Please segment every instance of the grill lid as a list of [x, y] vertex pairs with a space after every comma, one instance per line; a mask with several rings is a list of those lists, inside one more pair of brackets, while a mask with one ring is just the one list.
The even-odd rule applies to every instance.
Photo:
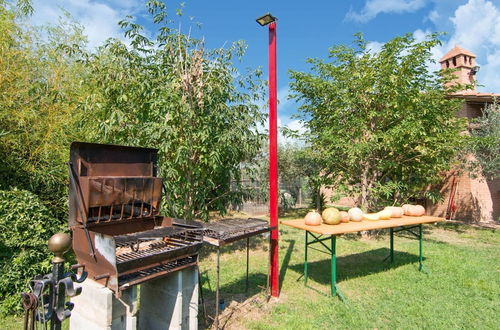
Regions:
[[140, 219], [153, 217], [159, 215], [161, 199], [162, 179], [157, 177], [157, 150], [155, 149], [77, 142], [71, 144], [69, 168], [70, 173], [69, 202], [69, 223], [70, 227], [81, 225], [89, 227], [106, 223]]

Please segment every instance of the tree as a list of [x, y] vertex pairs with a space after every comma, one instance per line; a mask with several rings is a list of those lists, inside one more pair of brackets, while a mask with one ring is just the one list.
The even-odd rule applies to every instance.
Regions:
[[159, 148], [160, 174], [163, 178], [166, 190], [165, 213], [176, 217], [195, 218], [207, 218], [209, 210], [216, 210], [224, 214], [229, 203], [241, 197], [239, 189], [230, 189], [231, 181], [239, 182], [241, 163], [252, 159], [258, 152], [263, 135], [256, 129], [265, 119], [257, 104], [262, 97], [263, 85], [260, 79], [260, 69], [245, 75], [238, 72], [231, 62], [244, 53], [244, 43], [238, 42], [229, 47], [211, 50], [205, 49], [203, 40], [197, 40], [170, 27], [170, 23], [163, 3], [159, 1], [150, 1], [147, 6], [158, 28], [156, 37], [148, 38], [143, 32], [143, 28], [128, 17], [120, 23], [130, 41], [130, 47], [118, 40], [109, 40], [96, 53], [89, 56], [82, 55], [82, 59], [91, 71], [93, 77], [87, 82], [92, 90], [84, 106], [88, 124], [98, 122], [98, 127], [92, 139], [101, 142]]
[[36, 275], [50, 272], [50, 252], [47, 248], [47, 241], [56, 231], [67, 230], [67, 161], [69, 157], [68, 148], [71, 141], [85, 139], [85, 131], [80, 128], [81, 117], [77, 105], [84, 99], [85, 91], [80, 83], [85, 75], [85, 68], [59, 49], [61, 45], [85, 44], [79, 25], [65, 18], [56, 25], [36, 30], [18, 23], [17, 8], [8, 9], [6, 3], [0, 0], [0, 230], [0, 314], [12, 313], [23, 311], [18, 294], [27, 288], [28, 281]]
[[67, 17], [62, 19], [58, 24], [38, 31], [34, 28], [26, 27], [22, 28], [17, 22], [14, 10], [8, 10], [0, 4], [0, 190], [7, 190], [15, 187], [28, 190], [40, 197], [58, 219], [64, 222], [67, 212], [67, 173], [68, 147], [72, 140], [84, 139], [86, 133], [80, 126], [81, 112], [77, 111], [77, 105], [86, 97], [80, 81], [84, 80], [85, 69], [71, 57], [60, 50], [61, 45], [85, 45], [85, 39], [82, 34], [82, 28]]
[[500, 144], [500, 104], [498, 103], [498, 99], [494, 99], [494, 103], [486, 105], [481, 117], [477, 118], [472, 121], [472, 125], [471, 134], [473, 138], [472, 140], [471, 149], [472, 153], [475, 157], [471, 165], [472, 173], [477, 173], [478, 169], [483, 176], [489, 179], [494, 179], [499, 177], [500, 173], [500, 152], [499, 148]]
[[447, 71], [432, 73], [427, 66], [432, 60], [431, 49], [440, 43], [436, 35], [430, 35], [425, 41], [417, 42], [410, 34], [395, 38], [385, 44], [379, 52], [375, 53], [369, 50], [360, 33], [356, 39], [353, 47], [335, 46], [329, 50], [329, 61], [317, 59], [307, 59], [313, 68], [309, 73], [291, 71], [293, 98], [302, 103], [299, 109], [308, 131], [307, 139], [318, 154], [325, 182], [359, 196], [359, 204], [366, 209], [375, 209], [385, 203], [401, 203], [409, 200], [432, 196], [425, 189], [431, 184], [439, 182], [442, 172], [450, 168], [466, 137], [460, 134], [466, 129], [466, 122], [454, 115], [460, 107], [460, 101], [448, 99], [446, 95], [464, 86], [447, 84], [451, 79], [451, 73]]

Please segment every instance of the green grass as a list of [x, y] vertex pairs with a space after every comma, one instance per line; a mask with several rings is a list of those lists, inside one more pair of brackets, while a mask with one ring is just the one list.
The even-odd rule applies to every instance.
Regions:
[[[280, 230], [281, 295], [278, 301], [267, 303], [258, 299], [243, 304], [221, 322], [229, 328], [276, 329], [376, 328], [380, 329], [409, 328], [447, 329], [451, 328], [496, 329], [500, 323], [500, 232], [457, 224], [424, 225], [424, 264], [431, 273], [427, 274], [418, 271], [418, 241], [400, 232], [395, 237], [395, 262], [392, 266], [382, 260], [389, 252], [388, 236], [384, 235], [365, 240], [352, 235], [344, 236], [337, 240], [338, 264], [338, 285], [348, 299], [346, 303], [329, 296], [330, 263], [328, 255], [312, 250], [309, 255], [309, 288], [303, 286], [304, 232], [283, 226]], [[222, 248], [221, 261], [221, 291], [227, 306], [233, 301], [243, 302], [250, 296], [260, 297], [267, 280], [268, 254], [267, 239], [263, 237], [251, 238], [250, 267], [250, 291], [245, 295], [245, 242], [241, 241]], [[200, 260], [206, 306], [209, 314], [213, 313], [216, 257], [215, 249], [204, 248]], [[0, 320], [0, 329], [18, 329], [22, 327], [20, 318], [9, 317]], [[303, 217], [302, 211], [295, 211], [289, 218]]]
[[0, 318], [0, 329], [23, 329], [23, 321], [20, 317], [10, 316], [5, 316], [7, 317]]
[[[486, 329], [497, 328], [500, 323], [500, 232], [454, 224], [424, 225], [424, 264], [430, 273], [418, 272], [418, 240], [399, 232], [395, 237], [395, 263], [391, 266], [382, 260], [389, 252], [389, 241], [387, 235], [365, 240], [352, 236], [346, 236], [337, 240], [338, 268], [338, 284], [349, 301], [345, 303], [329, 296], [330, 264], [328, 255], [312, 250], [309, 255], [309, 288], [304, 287], [302, 278], [304, 250], [304, 232], [282, 226], [280, 230], [280, 253], [282, 286], [280, 299], [277, 303], [255, 306], [240, 313], [234, 313], [228, 323], [236, 328], [243, 327], [254, 329], [286, 329], [351, 328], [482, 328]], [[221, 257], [221, 284], [226, 303], [233, 297], [242, 300], [240, 293], [244, 293], [245, 256], [243, 243], [225, 248], [226, 252]], [[251, 284], [251, 294], [255, 293], [266, 284], [267, 252], [265, 241], [256, 239], [250, 258]], [[205, 281], [209, 277], [211, 283], [215, 279], [214, 254], [210, 254], [201, 260], [201, 267]], [[205, 282], [206, 296], [214, 293]], [[240, 249], [235, 252], [232, 247]]]

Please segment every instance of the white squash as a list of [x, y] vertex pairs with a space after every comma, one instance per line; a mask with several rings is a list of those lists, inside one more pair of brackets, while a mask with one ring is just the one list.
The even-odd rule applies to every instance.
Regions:
[[366, 213], [368, 214], [364, 214], [363, 219], [365, 220], [376, 221], [380, 220], [379, 214], [377, 213]]
[[321, 225], [322, 223], [322, 216], [315, 210], [310, 210], [312, 211], [308, 212], [304, 219], [306, 225], [317, 226]]
[[380, 220], [389, 220], [391, 218], [392, 212], [392, 211], [388, 209], [385, 209], [379, 212], [378, 213]]
[[353, 208], [349, 209], [348, 213], [350, 221], [359, 222], [363, 220], [363, 212], [361, 209], [354, 207], [356, 208]]

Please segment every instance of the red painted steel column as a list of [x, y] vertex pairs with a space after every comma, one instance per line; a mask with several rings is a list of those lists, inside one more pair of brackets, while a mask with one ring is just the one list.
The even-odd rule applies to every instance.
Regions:
[[271, 245], [270, 282], [271, 294], [274, 298], [279, 296], [279, 275], [278, 242], [278, 157], [277, 153], [278, 145], [277, 137], [278, 133], [277, 122], [277, 82], [276, 59], [276, 22], [269, 23], [269, 158], [269, 178], [270, 186], [269, 184], [270, 218], [270, 225], [275, 228], [271, 233]]

